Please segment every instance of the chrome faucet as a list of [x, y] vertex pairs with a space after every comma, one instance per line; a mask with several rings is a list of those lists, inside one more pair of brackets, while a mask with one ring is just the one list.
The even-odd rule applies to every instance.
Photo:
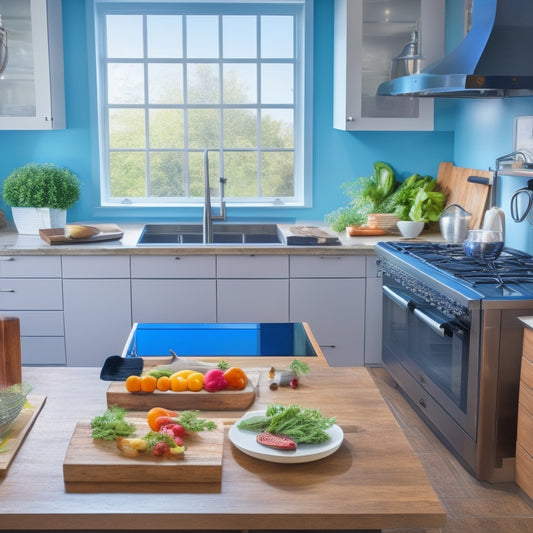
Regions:
[[211, 199], [209, 173], [208, 150], [204, 149], [204, 199], [203, 222], [203, 241], [205, 244], [213, 242], [213, 221], [226, 221], [226, 215], [224, 195], [224, 186], [227, 180], [221, 176], [219, 179], [219, 190], [220, 202], [219, 215], [213, 215], [211, 205]]

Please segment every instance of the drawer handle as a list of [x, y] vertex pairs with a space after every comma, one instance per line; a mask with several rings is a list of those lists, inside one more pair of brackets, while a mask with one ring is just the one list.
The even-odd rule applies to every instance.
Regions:
[[16, 259], [13, 257], [8, 257], [2, 256], [1, 258], [0, 256], [0, 261], [13, 261]]
[[13, 293], [16, 291], [13, 289], [0, 289], [0, 292], [8, 292]]
[[341, 256], [319, 256], [321, 260], [337, 260], [341, 259]]
[[336, 345], [318, 345], [322, 348], [336, 348]]
[[427, 407], [426, 402], [423, 398], [421, 398], [418, 403], [424, 408], [426, 408]]

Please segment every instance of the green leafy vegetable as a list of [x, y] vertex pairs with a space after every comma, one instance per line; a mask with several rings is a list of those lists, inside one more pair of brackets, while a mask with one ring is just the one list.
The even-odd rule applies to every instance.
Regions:
[[441, 193], [425, 189], [421, 189], [418, 193], [409, 212], [409, 216], [411, 220], [429, 222], [438, 220], [444, 208], [446, 197]]
[[167, 434], [154, 431], [151, 431], [142, 437], [146, 442], [147, 444], [147, 450], [152, 451], [158, 442], [165, 442], [168, 446], [172, 448], [177, 446], [176, 442], [171, 436]]
[[103, 414], [92, 419], [91, 424], [93, 439], [112, 440], [116, 439], [118, 437], [126, 437], [132, 434], [135, 430], [135, 425], [125, 421], [126, 410], [116, 405], [114, 405], [105, 410]]
[[220, 360], [217, 366], [220, 370], [226, 370], [230, 368], [230, 364], [227, 362], [223, 360]]
[[210, 431], [216, 429], [216, 422], [205, 420], [207, 419], [198, 418], [199, 411], [187, 410], [189, 411], [183, 411], [177, 418], [177, 422], [187, 430], [192, 432], [196, 432], [206, 430]]
[[289, 369], [297, 376], [295, 377], [300, 377], [300, 376], [308, 373], [310, 369], [308, 364], [302, 361], [296, 359], [291, 362]]
[[154, 369], [149, 372], [149, 374], [157, 379], [161, 377], [165, 376], [169, 377], [175, 373], [175, 370], [173, 370], [169, 368], [157, 368], [159, 369]]
[[238, 425], [239, 429], [247, 430], [257, 432], [265, 431], [275, 434], [281, 434], [286, 436], [298, 443], [306, 443], [317, 444], [327, 441], [330, 437], [326, 431], [334, 425], [335, 421], [334, 417], [330, 418], [324, 417], [318, 409], [301, 407], [297, 405], [284, 406], [279, 404], [270, 404], [266, 411], [265, 416], [269, 424], [265, 427], [266, 420], [261, 420], [262, 417], [254, 417], [241, 421]]

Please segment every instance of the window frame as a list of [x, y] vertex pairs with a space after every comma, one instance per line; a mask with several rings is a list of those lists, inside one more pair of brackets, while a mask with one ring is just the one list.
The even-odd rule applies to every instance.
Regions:
[[[312, 207], [312, 122], [312, 99], [313, 0], [296, 0], [285, 2], [278, 0], [259, 0], [226, 2], [221, 0], [191, 3], [180, 0], [164, 0], [152, 3], [145, 0], [94, 0], [94, 21], [97, 57], [96, 61], [98, 132], [98, 148], [100, 172], [99, 189], [99, 203], [101, 207], [125, 208], [140, 207], [144, 208], [159, 207], [198, 207], [202, 202], [202, 198], [194, 197], [173, 198], [161, 197], [137, 198], [111, 198], [108, 172], [110, 151], [107, 119], [108, 113], [108, 98], [106, 85], [105, 30], [105, 17], [109, 14], [164, 14], [174, 11], [174, 14], [211, 14], [214, 10], [221, 14], [242, 14], [257, 14], [257, 9], [261, 8], [261, 14], [293, 14], [296, 18], [294, 41], [295, 41], [295, 87], [294, 124], [294, 198], [226, 198], [227, 208], [274, 208]], [[214, 108], [221, 107], [217, 103]]]

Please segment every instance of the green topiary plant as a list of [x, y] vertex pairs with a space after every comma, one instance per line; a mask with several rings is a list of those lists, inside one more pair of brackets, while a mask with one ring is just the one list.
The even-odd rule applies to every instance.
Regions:
[[78, 178], [70, 169], [58, 167], [52, 164], [40, 164], [31, 163], [16, 169], [5, 179], [3, 189], [3, 198], [6, 204], [13, 207], [21, 207], [48, 208], [64, 210], [71, 208], [80, 197], [80, 183]]

